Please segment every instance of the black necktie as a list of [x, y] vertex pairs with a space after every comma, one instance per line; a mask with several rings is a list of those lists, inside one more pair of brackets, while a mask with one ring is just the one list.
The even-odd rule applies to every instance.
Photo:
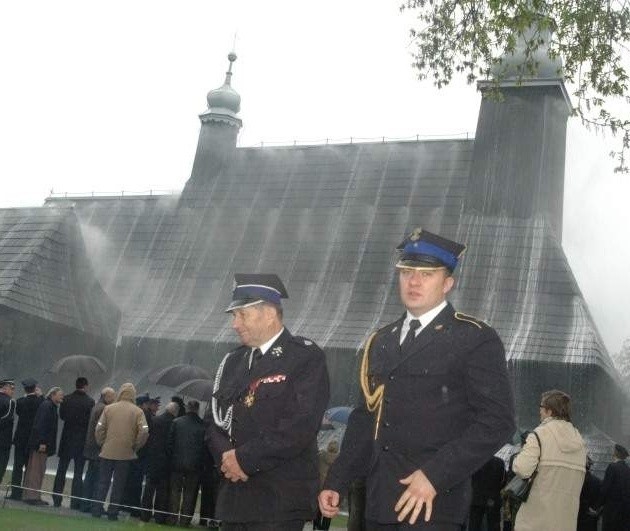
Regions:
[[401, 353], [403, 353], [407, 350], [414, 340], [416, 336], [416, 330], [422, 325], [418, 319], [412, 319], [409, 323], [409, 329], [401, 345]]
[[255, 348], [252, 352], [251, 358], [250, 371], [254, 369], [256, 365], [262, 358], [263, 354], [259, 348]]

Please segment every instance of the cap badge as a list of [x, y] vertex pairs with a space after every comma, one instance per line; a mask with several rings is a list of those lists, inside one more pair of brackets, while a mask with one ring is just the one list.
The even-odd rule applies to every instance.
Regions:
[[415, 228], [412, 232], [409, 237], [410, 240], [414, 242], [419, 240], [422, 232], [422, 229], [420, 228]]

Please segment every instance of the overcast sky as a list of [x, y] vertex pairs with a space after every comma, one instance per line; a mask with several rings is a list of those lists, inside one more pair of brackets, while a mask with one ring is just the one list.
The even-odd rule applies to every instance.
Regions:
[[[480, 99], [475, 87], [459, 82], [442, 91], [418, 81], [411, 66], [410, 19], [397, 10], [401, 0], [322, 0], [315, 2], [241, 0], [236, 2], [141, 0], [76, 1], [24, 0], [0, 3], [0, 177], [2, 181], [0, 207], [40, 206], [49, 192], [109, 192], [181, 189], [190, 174], [200, 126], [198, 115], [206, 109], [206, 92], [223, 84], [228, 55], [237, 32], [233, 85], [242, 97], [241, 115], [244, 125], [238, 142], [242, 146], [278, 141], [336, 139], [355, 137], [399, 137], [474, 134]], [[568, 133], [563, 247], [608, 348], [616, 353], [630, 333], [630, 314], [624, 305], [630, 298], [628, 228], [630, 224], [630, 176], [613, 173], [614, 162], [607, 156], [616, 141], [585, 131], [575, 118], [570, 120]]]

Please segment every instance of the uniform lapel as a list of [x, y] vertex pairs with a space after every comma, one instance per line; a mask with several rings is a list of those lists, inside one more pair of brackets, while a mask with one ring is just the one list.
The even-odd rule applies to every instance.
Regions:
[[389, 331], [386, 335], [384, 341], [384, 346], [383, 350], [386, 354], [386, 356], [382, 363], [382, 365], [385, 370], [384, 372], [390, 372], [399, 362], [401, 357], [400, 338], [401, 329], [406, 315], [406, 313], [401, 316], [399, 320], [394, 323]]
[[285, 328], [282, 333], [271, 346], [259, 361], [251, 372], [249, 372], [249, 382], [253, 380], [269, 373], [281, 358], [286, 355], [286, 342], [291, 336], [290, 332]]
[[400, 353], [400, 347], [397, 348], [400, 354], [392, 366], [392, 371], [410, 357], [416, 355], [431, 344], [443, 331], [447, 325], [453, 314], [453, 309], [449, 302], [446, 307], [426, 326], [422, 327], [421, 331], [417, 336], [411, 345], [405, 353]]

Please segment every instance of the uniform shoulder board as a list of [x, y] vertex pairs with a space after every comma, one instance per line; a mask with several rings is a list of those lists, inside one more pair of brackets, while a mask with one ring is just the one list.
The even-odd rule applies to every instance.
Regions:
[[468, 315], [461, 312], [455, 312], [454, 316], [457, 320], [469, 323], [481, 329], [482, 329], [484, 325], [487, 326], [489, 325], [487, 323], [473, 316]]
[[293, 336], [293, 338], [298, 345], [308, 347], [316, 346], [315, 342], [310, 339], [299, 336]]

